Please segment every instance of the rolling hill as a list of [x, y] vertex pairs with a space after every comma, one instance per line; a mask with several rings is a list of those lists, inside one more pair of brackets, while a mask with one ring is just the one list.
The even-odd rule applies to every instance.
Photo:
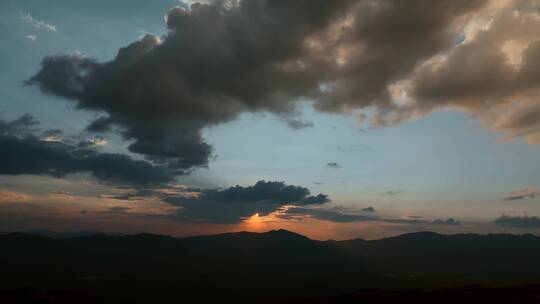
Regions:
[[[416, 291], [462, 290], [468, 288], [504, 288], [540, 284], [540, 238], [532, 235], [477, 235], [471, 234], [443, 235], [430, 232], [413, 233], [385, 239], [369, 241], [358, 239], [342, 241], [317, 241], [289, 231], [277, 230], [264, 233], [245, 232], [183, 238], [148, 234], [128, 235], [97, 234], [63, 238], [51, 238], [37, 234], [15, 233], [0, 235], [1, 260], [0, 297], [23, 298], [37, 292], [84, 295], [102, 302], [108, 300], [134, 302], [152, 302], [158, 299], [179, 299], [186, 303], [209, 302], [272, 302], [301, 300], [307, 298], [323, 299], [340, 294], [349, 295], [347, 299], [357, 299], [362, 290], [382, 290], [395, 292]], [[60, 303], [62, 296], [55, 295], [52, 303]]]

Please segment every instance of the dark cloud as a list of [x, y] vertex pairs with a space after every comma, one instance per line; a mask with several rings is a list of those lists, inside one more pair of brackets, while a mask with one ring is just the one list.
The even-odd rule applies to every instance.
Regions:
[[314, 127], [314, 123], [312, 121], [295, 118], [286, 118], [285, 121], [289, 127], [295, 130], [298, 130], [306, 128], [310, 128]]
[[71, 196], [73, 195], [69, 192], [62, 190], [54, 190], [50, 192], [52, 193], [51, 194], [55, 195], [66, 196]]
[[[375, 109], [375, 124], [385, 124], [400, 121], [403, 110], [392, 99], [391, 85], [409, 76], [418, 64], [452, 46], [462, 28], [460, 20], [483, 5], [482, 0], [429, 1], [415, 0], [411, 1], [387, 0], [383, 1], [323, 0], [252, 0], [248, 1], [215, 1], [211, 4], [194, 4], [189, 7], [175, 7], [166, 12], [166, 24], [169, 31], [162, 39], [150, 34], [119, 50], [115, 58], [108, 62], [99, 62], [95, 59], [81, 56], [58, 55], [45, 58], [38, 73], [28, 80], [27, 84], [37, 85], [44, 93], [75, 100], [79, 108], [106, 112], [107, 116], [97, 119], [88, 126], [89, 130], [103, 132], [117, 126], [125, 139], [133, 141], [128, 150], [144, 155], [149, 160], [187, 171], [197, 167], [205, 167], [213, 154], [212, 147], [205, 142], [201, 132], [206, 127], [233, 120], [242, 112], [270, 112], [283, 116], [295, 112], [302, 98], [311, 98], [319, 111], [343, 112], [370, 107]], [[294, 119], [286, 122], [293, 128], [311, 127], [311, 122]]]
[[336, 162], [328, 162], [326, 166], [330, 168], [332, 168], [337, 169], [342, 167]]
[[430, 221], [428, 220], [423, 220], [422, 217], [414, 216], [409, 216], [405, 218], [384, 218], [380, 221], [383, 221], [389, 223], [401, 224], [422, 225], [429, 227], [430, 225], [445, 226], [460, 226], [462, 221], [451, 218], [445, 219], [435, 219]]
[[263, 180], [252, 186], [235, 186], [223, 190], [209, 189], [199, 189], [186, 186], [169, 187], [165, 188], [153, 187], [132, 189], [119, 195], [103, 195], [99, 197], [128, 201], [132, 201], [150, 197], [158, 199], [164, 202], [177, 207], [175, 217], [185, 221], [230, 224], [238, 223], [256, 214], [263, 217], [277, 211], [276, 216], [282, 219], [290, 220], [310, 218], [338, 223], [346, 223], [372, 221], [400, 224], [450, 225], [455, 226], [460, 225], [461, 221], [451, 218], [444, 220], [437, 219], [432, 221], [419, 219], [420, 217], [403, 218], [383, 217], [375, 214], [376, 210], [373, 206], [361, 209], [362, 213], [349, 212], [344, 206], [320, 207], [331, 201], [326, 194], [310, 195], [310, 191], [306, 188], [298, 186], [287, 185], [283, 182], [267, 182]]
[[432, 221], [432, 224], [439, 225], [447, 225], [456, 226], [461, 225], [461, 221], [453, 219], [454, 218], [449, 218], [445, 220], [441, 219], [436, 219]]
[[19, 118], [12, 121], [6, 121], [0, 120], [0, 135], [5, 136], [18, 136], [32, 133], [36, 131], [39, 123], [32, 115], [26, 114]]
[[79, 108], [106, 111], [110, 116], [93, 122], [88, 129], [103, 131], [115, 125], [123, 128], [123, 136], [134, 141], [129, 147], [130, 151], [141, 154], [152, 160], [185, 170], [196, 167], [206, 166], [213, 148], [203, 140], [201, 132], [204, 127], [235, 119], [242, 111], [270, 111], [276, 113], [288, 113], [296, 107], [290, 104], [305, 92], [317, 87], [316, 81], [303, 70], [296, 67], [294, 61], [304, 55], [303, 41], [309, 35], [325, 27], [350, 1], [300, 0], [293, 4], [288, 1], [241, 1], [239, 5], [226, 8], [222, 0], [213, 4], [194, 4], [188, 9], [176, 6], [167, 12], [166, 21], [169, 32], [161, 43], [158, 37], [149, 35], [121, 49], [112, 61], [103, 63], [91, 58], [76, 56], [51, 56], [43, 60], [41, 70], [26, 83], [39, 86], [43, 92], [78, 101]]
[[162, 199], [163, 201], [172, 205], [180, 207], [177, 215], [183, 219], [194, 221], [204, 221], [216, 223], [237, 223], [255, 214], [266, 215], [278, 210], [284, 206], [296, 206], [319, 205], [324, 204], [330, 201], [326, 195], [322, 194], [311, 196], [310, 191], [306, 188], [298, 186], [287, 185], [283, 182], [262, 181], [258, 181], [255, 185], [246, 187], [238, 186], [231, 187], [223, 190], [199, 190], [199, 192], [193, 195], [184, 195], [168, 196]]
[[[129, 191], [119, 194], [115, 194], [111, 195], [107, 194], [99, 194], [98, 197], [101, 198], [118, 200], [129, 201], [133, 201], [151, 197], [162, 199], [168, 197], [167, 193], [162, 193], [159, 186], [152, 186], [154, 187], [136, 188], [138, 189], [128, 188], [122, 190], [127, 190]], [[180, 191], [180, 193], [186, 192], [188, 189], [184, 191]]]
[[330, 200], [326, 194], [319, 194], [315, 196], [308, 196], [304, 198], [300, 201], [298, 205], [308, 205], [323, 204], [329, 202], [330, 202]]
[[110, 117], [104, 117], [102, 116], [92, 121], [86, 128], [87, 131], [92, 132], [106, 132], [111, 130], [111, 127], [114, 122]]
[[86, 172], [90, 173], [96, 178], [105, 182], [142, 184], [149, 183], [161, 183], [173, 181], [176, 173], [163, 167], [153, 165], [148, 162], [136, 160], [124, 154], [99, 153], [91, 149], [81, 149], [76, 145], [72, 145], [61, 142], [50, 142], [41, 140], [30, 134], [26, 134], [26, 126], [36, 126], [35, 120], [28, 119], [29, 115], [12, 122], [0, 121], [0, 175], [7, 175], [32, 174], [60, 177], [73, 173]]
[[59, 129], [50, 129], [42, 132], [41, 136], [43, 137], [56, 136], [61, 136], [63, 133], [63, 131]]
[[374, 123], [381, 125], [398, 122], [400, 112], [393, 100], [391, 86], [409, 75], [419, 63], [451, 47], [461, 31], [458, 21], [483, 5], [487, 1], [397, 1], [356, 1], [356, 9], [350, 12], [351, 16], [348, 23], [343, 24], [339, 29], [339, 39], [323, 52], [333, 54], [332, 59], [337, 61], [337, 65], [325, 66], [331, 75], [327, 88], [315, 102], [317, 109], [340, 112], [373, 106], [377, 111]]
[[280, 204], [288, 202], [294, 202], [299, 203], [307, 200], [307, 204], [312, 204], [312, 200], [319, 204], [325, 203], [329, 201], [325, 195], [321, 194], [315, 197], [309, 195], [310, 191], [306, 188], [298, 186], [286, 185], [282, 182], [276, 182], [268, 181], [268, 182], [264, 181], [259, 181], [253, 186], [243, 187], [238, 185], [224, 190], [206, 190], [205, 195], [208, 198], [215, 201], [228, 202], [265, 201], [269, 203], [276, 203]]
[[510, 201], [515, 200], [519, 200], [529, 198], [534, 198], [539, 195], [540, 195], [540, 193], [537, 188], [529, 187], [527, 188], [526, 188], [514, 191], [508, 194], [504, 199]]
[[286, 210], [285, 214], [282, 215], [282, 219], [283, 218], [289, 219], [310, 217], [311, 218], [339, 223], [361, 222], [364, 221], [376, 221], [381, 220], [377, 217], [369, 216], [358, 214], [349, 214], [341, 212], [339, 209], [327, 209], [317, 208], [319, 209], [312, 208], [294, 207]]
[[371, 206], [369, 207], [360, 209], [362, 210], [360, 211], [369, 212], [375, 212], [375, 208]]
[[401, 195], [405, 193], [405, 190], [397, 189], [393, 190], [389, 190], [383, 193], [383, 195], [392, 196], [397, 196]]
[[310, 218], [327, 221], [338, 223], [347, 223], [373, 221], [380, 222], [397, 224], [412, 225], [424, 224], [425, 225], [438, 225], [457, 226], [461, 225], [461, 221], [451, 218], [444, 220], [438, 219], [431, 221], [416, 219], [398, 218], [378, 216], [372, 213], [376, 210], [372, 207], [362, 209], [363, 212], [370, 212], [370, 215], [348, 212], [343, 207], [339, 206], [331, 208], [319, 208], [296, 206], [287, 208], [278, 216], [284, 219], [297, 219], [301, 220], [306, 218]]
[[496, 225], [505, 227], [526, 228], [540, 228], [540, 218], [535, 216], [525, 216], [527, 215], [519, 216], [515, 216], [503, 215], [494, 221]]
[[131, 209], [132, 208], [120, 206], [114, 206], [108, 209], [110, 210], [108, 211], [120, 213], [125, 212]]
[[89, 150], [99, 148], [99, 147], [108, 143], [106, 139], [102, 137], [92, 137], [94, 138], [79, 140], [76, 144], [76, 146], [82, 150]]

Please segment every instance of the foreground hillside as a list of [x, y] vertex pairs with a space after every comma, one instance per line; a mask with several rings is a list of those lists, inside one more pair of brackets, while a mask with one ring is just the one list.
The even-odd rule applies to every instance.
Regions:
[[504, 299], [504, 294], [536, 297], [538, 290], [532, 286], [515, 293], [515, 286], [531, 286], [540, 283], [540, 237], [529, 235], [443, 235], [427, 232], [409, 234], [380, 240], [316, 241], [285, 230], [263, 233], [234, 233], [178, 239], [172, 237], [146, 234], [119, 236], [99, 234], [65, 238], [51, 238], [39, 235], [19, 233], [0, 235], [1, 260], [0, 295], [11, 302], [27, 300], [34, 303], [37, 297], [46, 303], [79, 302], [106, 301], [153, 302], [158, 300], [175, 299], [182, 303], [211, 302], [244, 302], [309, 301], [325, 303], [338, 302], [356, 302], [370, 296], [370, 303], [379, 303], [372, 297], [411, 299], [431, 301], [451, 290], [457, 301], [463, 297], [463, 290], [475, 289], [470, 298], [502, 294], [496, 299]]

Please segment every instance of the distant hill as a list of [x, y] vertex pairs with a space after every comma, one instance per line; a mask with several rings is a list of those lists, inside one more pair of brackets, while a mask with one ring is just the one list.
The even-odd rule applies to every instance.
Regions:
[[[20, 233], [26, 234], [39, 235], [44, 236], [55, 239], [70, 238], [93, 235], [101, 233], [100, 231], [91, 230], [85, 231], [78, 231], [62, 232], [58, 232], [46, 230], [27, 230]], [[0, 232], [0, 234], [7, 234], [5, 233], [4, 233]]]
[[286, 230], [277, 230], [264, 233], [244, 232], [182, 238], [148, 234], [126, 235], [93, 234], [66, 238], [52, 238], [36, 234], [16, 233], [0, 235], [1, 261], [0, 289], [7, 292], [24, 288], [74, 291], [100, 298], [141, 302], [178, 297], [186, 302], [211, 301], [260, 302], [264, 299], [270, 302], [345, 294], [353, 294], [357, 290], [377, 289], [394, 290], [435, 290], [453, 288], [531, 285], [540, 283], [540, 238], [532, 235], [506, 235], [502, 234], [482, 235], [467, 234], [445, 235], [429, 232], [414, 233], [378, 240], [317, 241]]

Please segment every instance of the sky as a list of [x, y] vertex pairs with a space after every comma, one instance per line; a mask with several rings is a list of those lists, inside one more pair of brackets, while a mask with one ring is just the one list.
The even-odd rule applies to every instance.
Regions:
[[366, 1], [361, 0], [235, 1], [131, 1], [6, 0], [0, 2], [0, 174], [0, 231], [52, 230], [57, 231], [87, 230], [123, 233], [151, 232], [182, 236], [246, 230], [257, 231], [285, 228], [319, 239], [378, 238], [409, 232], [428, 230], [446, 233], [476, 232], [540, 233], [540, 24], [539, 1], [486, 0], [462, 1]]

